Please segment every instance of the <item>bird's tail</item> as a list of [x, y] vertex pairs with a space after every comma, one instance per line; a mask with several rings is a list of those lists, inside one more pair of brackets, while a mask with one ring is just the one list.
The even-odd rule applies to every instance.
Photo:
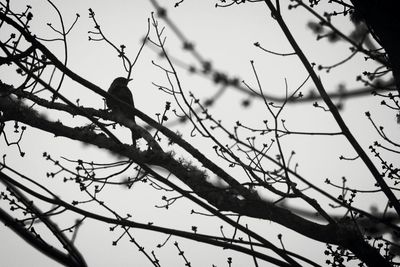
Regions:
[[136, 146], [136, 144], [137, 140], [141, 138], [141, 137], [137, 132], [133, 131], [132, 132], [132, 144]]

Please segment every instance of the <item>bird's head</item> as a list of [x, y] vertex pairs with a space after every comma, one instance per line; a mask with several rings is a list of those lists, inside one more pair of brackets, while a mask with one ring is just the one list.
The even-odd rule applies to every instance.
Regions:
[[111, 87], [122, 86], [127, 86], [129, 82], [130, 81], [133, 79], [128, 79], [124, 77], [117, 77], [119, 78], [115, 78], [111, 85]]

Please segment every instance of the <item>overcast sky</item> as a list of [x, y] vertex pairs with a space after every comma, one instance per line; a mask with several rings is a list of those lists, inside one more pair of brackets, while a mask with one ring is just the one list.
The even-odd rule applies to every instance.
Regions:
[[[285, 78], [290, 92], [295, 90], [308, 75], [296, 57], [280, 57], [265, 53], [253, 45], [257, 41], [265, 48], [282, 53], [293, 52], [263, 3], [246, 4], [224, 8], [214, 8], [215, 1], [195, 1], [186, 0], [177, 8], [173, 8], [175, 1], [160, 1], [167, 9], [170, 17], [186, 37], [193, 42], [201, 55], [212, 62], [213, 66], [255, 87], [256, 82], [249, 60], [254, 60], [264, 92], [276, 96], [285, 96]], [[59, 1], [52, 1], [59, 8], [67, 28], [74, 22], [76, 13], [80, 14], [79, 20], [68, 36], [68, 67], [79, 75], [106, 90], [115, 77], [126, 76], [120, 60], [114, 50], [103, 42], [88, 41], [88, 31], [93, 30], [93, 23], [88, 15], [88, 9], [92, 8], [103, 31], [109, 39], [117, 45], [125, 44], [128, 57], [134, 58], [147, 31], [147, 21], [154, 9], [149, 1]], [[62, 175], [51, 180], [45, 178], [45, 173], [57, 169], [40, 156], [45, 150], [57, 159], [63, 156], [70, 159], [80, 159], [102, 163], [113, 161], [115, 157], [103, 151], [61, 138], [53, 138], [47, 134], [31, 129], [26, 134], [21, 147], [27, 154], [22, 160], [15, 147], [7, 147], [2, 138], [0, 142], [0, 151], [7, 154], [7, 163], [24, 173], [33, 176], [68, 201], [79, 198], [79, 189], [74, 183], [62, 183]], [[318, 185], [328, 189], [323, 182], [327, 177], [340, 184], [342, 175], [346, 175], [352, 184], [367, 189], [373, 188], [374, 182], [361, 162], [338, 161], [339, 156], [355, 157], [355, 153], [343, 137], [287, 137], [284, 143], [285, 154], [296, 150], [295, 161], [299, 163], [298, 170]], [[190, 214], [191, 209], [202, 210], [187, 201], [180, 200], [168, 210], [153, 208], [162, 204], [161, 193], [144, 184], [139, 184], [129, 191], [118, 187], [109, 188], [102, 197], [122, 214], [131, 213], [136, 221], [154, 223], [189, 231], [194, 224], [205, 233], [219, 233], [222, 223], [208, 217]], [[109, 232], [108, 225], [87, 221], [79, 231], [76, 243], [90, 266], [150, 266], [150, 264], [126, 238], [116, 246], [111, 246], [112, 241], [118, 238], [122, 231]], [[226, 259], [234, 255], [234, 266], [249, 266], [251, 259], [231, 252], [173, 237], [163, 249], [157, 249], [156, 245], [166, 240], [167, 236], [139, 230], [132, 230], [133, 235], [148, 251], [155, 250], [163, 266], [185, 266], [172, 243], [177, 240], [194, 266], [227, 266]], [[161, 92], [152, 83], [168, 85], [164, 73], [150, 61], [165, 65], [149, 45], [143, 51], [133, 71], [133, 80], [130, 84], [134, 97], [136, 107], [154, 118], [163, 111], [165, 101], [171, 101], [173, 108], [178, 108], [171, 97]], [[284, 15], [310, 61], [325, 65], [334, 64], [349, 55], [348, 45], [340, 42], [332, 45], [325, 41], [316, 42], [315, 37], [306, 25], [310, 18], [304, 10], [287, 11], [284, 7]], [[252, 127], [262, 127], [262, 121], [270, 117], [261, 99], [253, 99], [229, 87], [224, 95], [210, 110], [216, 118], [221, 119], [230, 130], [238, 120]], [[368, 110], [375, 110], [374, 116], [393, 133], [394, 115], [379, 107], [379, 99], [365, 97], [345, 102], [343, 116], [365, 149], [378, 137], [363, 114]], [[2, 266], [56, 266], [54, 262], [30, 247], [4, 226], [0, 228], [0, 253]], [[294, 130], [322, 132], [334, 132], [339, 130], [330, 113], [314, 109], [311, 103], [293, 105], [284, 110], [283, 116], [287, 126]], [[310, 249], [309, 244], [316, 245], [298, 235], [271, 222], [243, 218], [243, 222], [249, 223], [268, 239], [278, 244], [277, 235], [283, 233], [286, 247], [324, 263], [323, 245]], [[58, 35], [46, 24], [50, 22], [57, 30], [61, 27], [56, 12], [46, 0], [13, 0], [10, 5], [14, 11], [23, 10], [26, 4], [31, 5], [34, 18], [31, 29], [39, 38], [54, 38]], [[353, 61], [328, 73], [320, 72], [321, 79], [328, 91], [335, 91], [340, 82], [350, 89], [359, 87], [354, 78], [367, 68], [371, 70], [373, 65], [365, 62], [362, 56], [356, 56]], [[177, 68], [186, 94], [192, 92], [203, 100], [213, 95], [218, 87], [203, 77], [189, 74], [185, 69]], [[104, 108], [103, 99], [67, 78], [60, 91], [72, 100], [79, 99], [80, 104], [87, 107]], [[167, 49], [174, 57], [191, 64], [196, 62], [191, 55], [182, 50], [182, 45], [167, 25], [165, 31]], [[228, 165], [214, 155], [211, 141], [202, 139], [199, 135], [188, 140], [223, 166]], [[1, 66], [0, 77], [2, 81], [12, 84], [18, 79], [14, 69]], [[64, 51], [61, 42], [50, 42], [48, 47], [64, 61]], [[346, 33], [350, 32], [351, 25], [346, 18], [334, 18], [334, 22]], [[356, 202], [361, 207], [377, 206], [382, 199], [377, 198]], [[70, 226], [78, 216], [67, 214], [60, 219], [64, 227]], [[185, 138], [189, 138], [192, 127], [179, 125], [173, 129], [181, 132]], [[47, 114], [55, 119], [62, 118], [63, 122], [72, 123], [74, 118], [60, 114]], [[301, 91], [306, 96], [314, 86], [309, 81]], [[242, 107], [243, 100], [249, 100], [251, 104], [247, 109]], [[127, 133], [121, 130], [120, 135], [123, 140], [129, 140]], [[230, 170], [236, 176], [244, 175], [238, 170]], [[233, 230], [225, 227], [226, 234], [231, 235]], [[153, 27], [150, 36], [155, 39]], [[1, 29], [2, 38], [7, 31]], [[55, 81], [61, 76], [56, 72]], [[261, 194], [268, 200], [269, 194]], [[334, 196], [341, 192], [331, 191]], [[165, 25], [164, 21], [159, 20], [160, 25]], [[302, 203], [291, 203], [300, 207]]]

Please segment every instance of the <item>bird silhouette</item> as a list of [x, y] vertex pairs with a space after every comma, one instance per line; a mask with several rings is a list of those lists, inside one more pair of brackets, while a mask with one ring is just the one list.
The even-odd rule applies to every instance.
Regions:
[[[133, 95], [128, 87], [128, 83], [132, 80], [122, 77], [118, 77], [112, 82], [108, 90], [108, 93], [133, 107], [134, 107]], [[106, 103], [108, 108], [110, 108], [112, 112], [118, 113], [120, 115], [132, 120], [136, 123], [135, 117], [130, 110], [126, 107], [121, 105], [117, 102], [111, 99], [106, 99]], [[132, 130], [132, 139], [133, 145], [136, 145], [136, 141], [141, 137], [139, 134]]]

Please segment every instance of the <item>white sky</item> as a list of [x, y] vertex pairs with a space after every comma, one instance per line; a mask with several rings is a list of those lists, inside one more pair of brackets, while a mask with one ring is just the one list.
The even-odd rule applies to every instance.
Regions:
[[[214, 1], [186, 1], [177, 8], [173, 8], [174, 1], [159, 1], [168, 8], [168, 14], [186, 36], [194, 42], [198, 51], [216, 67], [255, 86], [256, 82], [249, 62], [254, 59], [264, 91], [277, 96], [284, 96], [284, 78], [288, 80], [289, 90], [293, 91], [306, 77], [306, 73], [298, 60], [292, 57], [279, 57], [264, 53], [252, 45], [259, 41], [263, 47], [278, 52], [291, 52], [290, 46], [271, 17], [265, 4], [261, 3], [236, 6], [229, 8], [214, 8]], [[93, 23], [88, 17], [88, 7], [93, 9], [104, 33], [117, 45], [122, 44], [127, 46], [126, 52], [131, 58], [135, 57], [147, 28], [147, 20], [154, 9], [149, 1], [59, 1], [53, 1], [60, 10], [67, 27], [74, 21], [76, 12], [81, 15], [78, 23], [68, 36], [68, 60], [70, 69], [106, 90], [115, 77], [125, 75], [121, 64], [114, 51], [103, 42], [89, 42], [87, 32], [93, 29]], [[324, 182], [325, 178], [329, 178], [339, 184], [343, 175], [350, 179], [349, 183], [367, 189], [373, 188], [374, 181], [360, 161], [352, 162], [338, 160], [340, 155], [351, 157], [356, 155], [343, 137], [288, 137], [283, 139], [285, 153], [295, 150], [300, 173], [318, 185], [328, 189]], [[57, 170], [52, 165], [40, 156], [45, 150], [58, 160], [62, 156], [90, 161], [105, 162], [116, 160], [111, 155], [92, 147], [86, 147], [63, 138], [55, 138], [29, 128], [21, 147], [27, 154], [25, 158], [19, 158], [17, 147], [7, 147], [1, 138], [0, 151], [7, 154], [7, 163], [24, 173], [31, 175], [68, 200], [77, 199], [80, 190], [72, 183], [63, 184], [61, 176], [50, 180], [45, 178], [45, 172]], [[170, 210], [155, 209], [154, 205], [162, 205], [161, 194], [145, 185], [137, 185], [131, 191], [110, 187], [102, 197], [122, 214], [132, 213], [137, 221], [154, 223], [190, 231], [192, 225], [198, 226], [200, 232], [219, 234], [220, 223], [208, 217], [189, 215], [192, 209], [201, 210], [192, 204], [181, 200], [172, 206]], [[97, 222], [86, 222], [80, 230], [76, 241], [89, 266], [151, 266], [144, 256], [125, 238], [115, 247], [110, 244], [120, 235], [122, 231], [108, 232], [108, 226]], [[131, 230], [135, 237], [148, 251], [155, 250], [163, 266], [177, 266], [184, 265], [172, 243], [177, 239], [193, 266], [227, 266], [226, 257], [234, 256], [234, 267], [252, 263], [252, 258], [173, 237], [163, 249], [154, 248], [158, 243], [162, 243], [167, 236], [139, 230]], [[133, 71], [133, 81], [130, 86], [134, 95], [136, 107], [154, 118], [156, 113], [163, 111], [165, 101], [172, 101], [170, 97], [157, 90], [151, 83], [166, 84], [165, 76], [158, 68], [151, 64], [151, 60], [164, 64], [150, 48], [146, 47]], [[380, 99], [368, 97], [345, 102], [344, 118], [365, 149], [378, 137], [363, 114], [368, 110], [374, 111], [373, 116], [386, 126], [388, 134], [398, 129], [393, 115], [379, 106]], [[306, 24], [309, 20], [304, 10], [286, 11], [284, 14], [310, 61], [327, 65], [336, 63], [348, 55], [348, 45], [341, 43], [332, 45], [324, 41], [317, 42]], [[262, 128], [262, 120], [268, 118], [268, 113], [261, 100], [253, 100], [249, 109], [243, 109], [240, 104], [247, 97], [229, 88], [224, 97], [209, 110], [231, 130], [237, 120], [256, 128]], [[55, 266], [54, 262], [28, 246], [7, 228], [0, 227], [0, 238], [8, 242], [0, 242], [1, 259], [3, 266]], [[293, 130], [328, 132], [339, 131], [330, 113], [317, 110], [309, 103], [290, 106], [282, 113], [288, 127]], [[283, 233], [286, 248], [308, 256], [322, 264], [325, 260], [323, 253], [324, 246], [314, 246], [316, 242], [310, 242], [298, 235], [271, 222], [247, 219], [242, 220], [248, 222], [264, 236], [278, 244], [277, 234]], [[32, 31], [40, 37], [49, 38], [57, 36], [45, 25], [50, 21], [55, 28], [59, 27], [56, 13], [46, 1], [40, 0], [23, 1], [10, 1], [14, 10], [21, 10], [27, 3], [33, 7], [34, 21]], [[328, 91], [336, 91], [338, 83], [344, 83], [350, 88], [360, 87], [355, 83], [355, 76], [374, 65], [364, 63], [363, 57], [359, 56], [354, 60], [328, 74], [321, 72], [321, 78]], [[67, 78], [60, 91], [72, 100], [79, 98], [81, 105], [103, 109], [102, 99]], [[201, 77], [190, 75], [184, 69], [178, 69], [184, 89], [203, 99], [213, 94], [217, 88]], [[181, 50], [181, 45], [170, 29], [166, 28], [167, 46], [172, 55], [186, 62], [195, 62], [190, 56]], [[204, 153], [208, 154], [223, 166], [227, 166], [212, 153], [212, 143], [197, 136], [189, 140]], [[1, 67], [0, 72], [1, 81], [13, 84], [16, 78], [13, 70]], [[366, 209], [372, 204], [381, 204], [381, 198], [361, 197], [357, 205]], [[51, 42], [50, 47], [62, 60], [63, 52], [61, 43]], [[347, 34], [351, 25], [344, 19], [334, 18]], [[78, 216], [64, 217], [59, 224], [68, 227]], [[191, 127], [176, 126], [188, 139]], [[306, 95], [313, 86], [309, 81], [302, 91]], [[244, 174], [238, 170], [228, 170], [239, 178]], [[71, 117], [60, 116], [64, 122], [72, 124]], [[125, 132], [119, 132], [123, 139], [129, 140]], [[400, 158], [388, 157], [389, 161], [396, 162]], [[229, 236], [233, 229], [224, 228]], [[339, 195], [339, 191], [331, 191], [333, 195]], [[269, 200], [269, 194], [262, 195]], [[7, 131], [12, 132], [12, 124]]]

